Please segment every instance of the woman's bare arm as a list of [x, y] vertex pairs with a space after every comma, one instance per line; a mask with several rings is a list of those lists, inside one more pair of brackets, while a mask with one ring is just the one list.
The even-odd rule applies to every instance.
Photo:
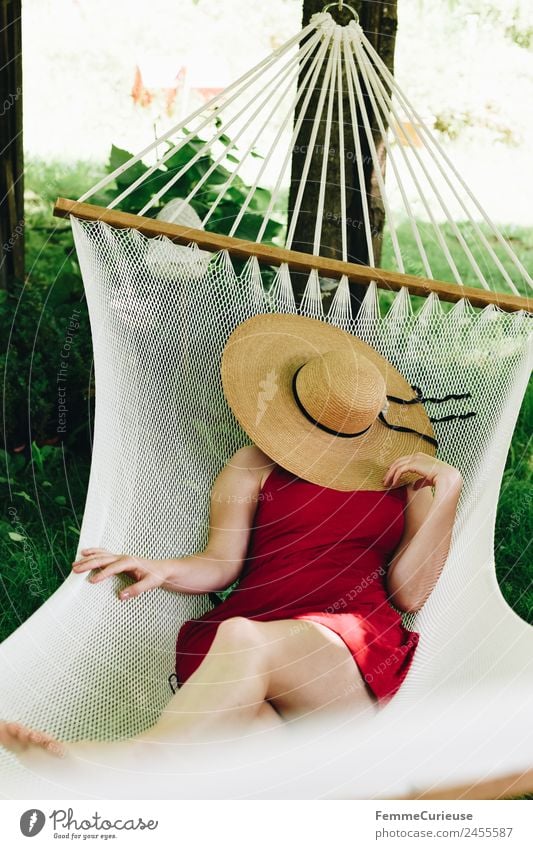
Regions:
[[255, 446], [246, 446], [236, 452], [214, 481], [210, 497], [210, 512], [209, 535], [207, 546], [202, 552], [176, 560], [173, 574], [162, 586], [167, 589], [190, 593], [201, 593], [223, 589], [233, 583], [240, 574], [246, 554], [262, 482], [274, 463]]
[[214, 481], [210, 496], [210, 515], [208, 543], [202, 551], [184, 557], [154, 560], [113, 553], [102, 549], [83, 549], [81, 558], [73, 564], [73, 572], [98, 570], [89, 579], [93, 584], [118, 573], [126, 573], [137, 581], [119, 594], [121, 599], [130, 598], [157, 587], [184, 593], [204, 593], [226, 588], [237, 578], [241, 571], [246, 554], [260, 490], [264, 481], [274, 464], [257, 446], [246, 446], [235, 453]]
[[[391, 466], [392, 472], [386, 479], [389, 483], [399, 471], [415, 471], [422, 475], [421, 479], [408, 487], [408, 502], [406, 507], [404, 532], [398, 548], [390, 562], [386, 580], [391, 600], [398, 609], [405, 612], [414, 612], [420, 609], [432, 591], [442, 571], [448, 555], [457, 506], [462, 486], [462, 479], [459, 470], [428, 455], [420, 454], [394, 468], [397, 462]], [[434, 494], [431, 493], [430, 486], [434, 488]]]

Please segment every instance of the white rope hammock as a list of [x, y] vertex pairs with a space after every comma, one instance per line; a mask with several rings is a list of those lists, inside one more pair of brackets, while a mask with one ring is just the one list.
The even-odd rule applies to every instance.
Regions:
[[[94, 348], [97, 399], [91, 476], [78, 551], [90, 545], [153, 558], [195, 553], [206, 542], [209, 490], [216, 474], [236, 449], [249, 441], [232, 416], [222, 393], [219, 369], [224, 342], [238, 323], [259, 312], [297, 312], [339, 325], [373, 345], [429, 397], [471, 391], [470, 400], [439, 404], [438, 415], [475, 410], [473, 419], [435, 424], [440, 456], [462, 470], [464, 481], [449, 557], [439, 582], [422, 610], [404, 621], [422, 635], [414, 661], [403, 687], [380, 715], [390, 730], [401, 711], [415, 724], [427, 705], [449, 705], [495, 686], [509, 699], [532, 688], [533, 629], [510, 610], [496, 582], [493, 544], [496, 509], [506, 456], [531, 369], [531, 314], [523, 309], [505, 311], [491, 303], [478, 311], [463, 297], [447, 310], [434, 292], [415, 313], [408, 289], [400, 287], [385, 315], [381, 315], [377, 285], [372, 281], [357, 317], [352, 316], [348, 275], [342, 275], [328, 312], [324, 314], [318, 270], [311, 271], [302, 303], [294, 303], [290, 264], [282, 261], [267, 292], [256, 256], [237, 274], [229, 252], [200, 250], [197, 242], [184, 247], [163, 236], [148, 238], [135, 226], [122, 227], [70, 216], [88, 301]], [[212, 228], [227, 190], [246, 172], [247, 199], [225, 232], [236, 237], [246, 214], [258, 218], [256, 241], [260, 242], [287, 192], [292, 151], [304, 120], [313, 125], [285, 247], [291, 248], [304, 202], [312, 151], [322, 121], [325, 141], [312, 252], [320, 253], [329, 192], [330, 143], [339, 148], [341, 164], [350, 148], [363, 186], [359, 133], [347, 149], [349, 128], [363, 127], [378, 179], [398, 273], [405, 272], [397, 227], [406, 219], [412, 228], [424, 276], [433, 279], [427, 248], [439, 246], [454, 284], [503, 289], [523, 296], [532, 279], [483, 210], [354, 21], [343, 28], [322, 12], [300, 33], [181, 124], [174, 127], [79, 199], [82, 203], [115, 184], [116, 178], [151, 156], [151, 166], [109, 203], [110, 210], [157, 177], [157, 193], [138, 210], [140, 217], [158, 210], [182, 175], [209, 154], [228, 171], [217, 193], [204, 194], [207, 169], [187, 196], [174, 221], [195, 229]], [[123, 605], [116, 599], [122, 577], [91, 586], [84, 575], [71, 574], [57, 592], [0, 647], [2, 689], [0, 713], [70, 740], [126, 738], [153, 724], [171, 695], [167, 677], [174, 671], [175, 639], [181, 622], [210, 608], [209, 598], [153, 591]], [[307, 783], [309, 795], [334, 793], [334, 785], [355, 797], [405, 792], [428, 778], [423, 747], [406, 756], [397, 734], [384, 734], [382, 758], [406, 764], [388, 784], [381, 757], [367, 767], [364, 778], [348, 772]], [[496, 775], [524, 768], [525, 757], [533, 757], [533, 736], [523, 711], [511, 727], [492, 718], [491, 769]], [[40, 783], [6, 754], [0, 762], [1, 794], [13, 798], [66, 796], [64, 787]], [[347, 262], [349, 176], [342, 164], [338, 184], [342, 259]], [[125, 797], [146, 798], [156, 791], [148, 774], [117, 778]], [[473, 749], [470, 761], [454, 760], [453, 779], [487, 776], [487, 761]], [[383, 182], [365, 103], [374, 110], [386, 149], [389, 173]], [[165, 165], [198, 133], [206, 139], [191, 159], [163, 174]], [[420, 148], [402, 145], [398, 125], [406, 119], [417, 126]], [[261, 785], [261, 769], [252, 763], [233, 790]], [[254, 198], [267, 179], [273, 193], [266, 209], [255, 213]], [[371, 222], [365, 193], [361, 195], [363, 223], [373, 266]], [[226, 146], [215, 147], [225, 135], [239, 145], [239, 161], [228, 160]], [[458, 208], [470, 225], [468, 239], [455, 223]], [[346, 78], [350, 114], [343, 117], [342, 80]], [[320, 79], [321, 89], [312, 114], [311, 93]], [[293, 753], [294, 777], [305, 766]], [[328, 755], [317, 740], [316, 763]], [[506, 263], [496, 255], [492, 244], [500, 246]], [[168, 795], [180, 794], [169, 779]], [[420, 227], [421, 209], [428, 223]]]

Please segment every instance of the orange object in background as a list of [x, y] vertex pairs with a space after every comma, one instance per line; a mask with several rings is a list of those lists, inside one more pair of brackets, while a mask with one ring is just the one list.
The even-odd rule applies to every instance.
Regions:
[[417, 147], [422, 147], [422, 142], [419, 134], [418, 127], [419, 125], [408, 122], [403, 122], [399, 123], [394, 123], [393, 128], [395, 133], [398, 137], [399, 142], [404, 146]]
[[175, 110], [174, 108], [178, 89], [182, 87], [186, 73], [186, 69], [183, 65], [175, 75], [173, 79], [162, 80], [154, 79], [154, 75], [144, 70], [138, 64], [135, 66], [134, 81], [131, 93], [134, 102], [142, 108], [147, 108], [157, 99], [163, 99], [165, 111], [169, 117], [173, 115]]
[[178, 92], [180, 95], [179, 101], [182, 114], [188, 109], [191, 100], [205, 103], [223, 90], [224, 86], [206, 79], [194, 79], [198, 76], [190, 66], [184, 64], [175, 72], [157, 60], [145, 60], [135, 66], [134, 79], [131, 94], [134, 103], [142, 108], [147, 108], [158, 102], [161, 104], [166, 114], [171, 118], [177, 111]]

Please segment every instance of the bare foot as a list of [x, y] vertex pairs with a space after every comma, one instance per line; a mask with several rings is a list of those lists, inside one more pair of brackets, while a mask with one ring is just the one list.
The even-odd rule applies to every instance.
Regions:
[[43, 732], [31, 729], [17, 722], [0, 722], [0, 744], [24, 761], [27, 756], [33, 756], [39, 752], [44, 752], [50, 756], [64, 758], [67, 753], [66, 747], [50, 735]]
[[67, 777], [74, 778], [78, 775], [88, 777], [101, 775], [101, 766], [117, 767], [127, 770], [137, 770], [142, 762], [141, 748], [147, 749], [134, 739], [116, 742], [89, 741], [80, 741], [65, 743], [59, 741], [47, 733], [29, 728], [17, 722], [0, 722], [0, 744], [13, 753], [24, 766], [33, 774], [50, 779]]
[[[165, 752], [166, 746], [154, 746], [137, 737], [121, 741], [106, 741], [88, 740], [62, 743], [49, 734], [31, 729], [19, 723], [0, 721], [0, 744], [14, 754], [26, 771], [26, 786], [35, 779], [48, 781], [54, 793], [60, 787], [67, 793], [96, 795], [102, 798], [130, 798], [131, 794], [138, 791], [139, 782], [146, 781], [146, 793], [153, 792], [156, 783], [158, 764], [154, 776], [152, 761]], [[170, 753], [162, 765], [164, 770], [174, 773], [176, 769], [175, 757], [170, 762]]]

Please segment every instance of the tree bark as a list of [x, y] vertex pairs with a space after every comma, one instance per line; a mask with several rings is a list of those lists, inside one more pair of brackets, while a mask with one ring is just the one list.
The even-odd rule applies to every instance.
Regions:
[[22, 129], [22, 64], [21, 41], [21, 0], [1, 0], [0, 37], [2, 46], [0, 68], [0, 244], [2, 248], [2, 259], [0, 267], [0, 288], [8, 288], [10, 279], [16, 278], [22, 281], [24, 277], [24, 175]]
[[[367, 196], [375, 264], [380, 265], [384, 220], [384, 207], [364, 128], [360, 127], [358, 132], [361, 144], [364, 187], [359, 185], [348, 96], [344, 79], [343, 114], [348, 225], [347, 230], [348, 260], [355, 263], [369, 265], [369, 257], [363, 221], [362, 190]], [[334, 105], [332, 135], [328, 156], [328, 176], [325, 198], [325, 211], [319, 253], [325, 257], [341, 258], [340, 160], [336, 140], [338, 136], [338, 111]], [[397, 2], [377, 3], [370, 0], [357, 0], [351, 4], [359, 15], [359, 21], [367, 37], [392, 73], [394, 69], [394, 53], [397, 24]], [[313, 252], [313, 242], [324, 145], [325, 119], [321, 121], [292, 244], [295, 250]], [[292, 157], [292, 171], [289, 198], [288, 219], [292, 219], [298, 187], [311, 134], [312, 121], [304, 121]], [[360, 76], [361, 84], [382, 174], [385, 180], [386, 151], [363, 83]], [[312, 15], [324, 8], [324, 0], [303, 0], [303, 26], [307, 25]], [[352, 311], [355, 316], [366, 291], [366, 286], [355, 285], [351, 287]], [[353, 16], [348, 9], [331, 8], [330, 12], [338, 23], [347, 24]], [[319, 77], [306, 113], [313, 116], [317, 108], [322, 77]], [[305, 275], [294, 275], [296, 298], [301, 297], [306, 281]]]

